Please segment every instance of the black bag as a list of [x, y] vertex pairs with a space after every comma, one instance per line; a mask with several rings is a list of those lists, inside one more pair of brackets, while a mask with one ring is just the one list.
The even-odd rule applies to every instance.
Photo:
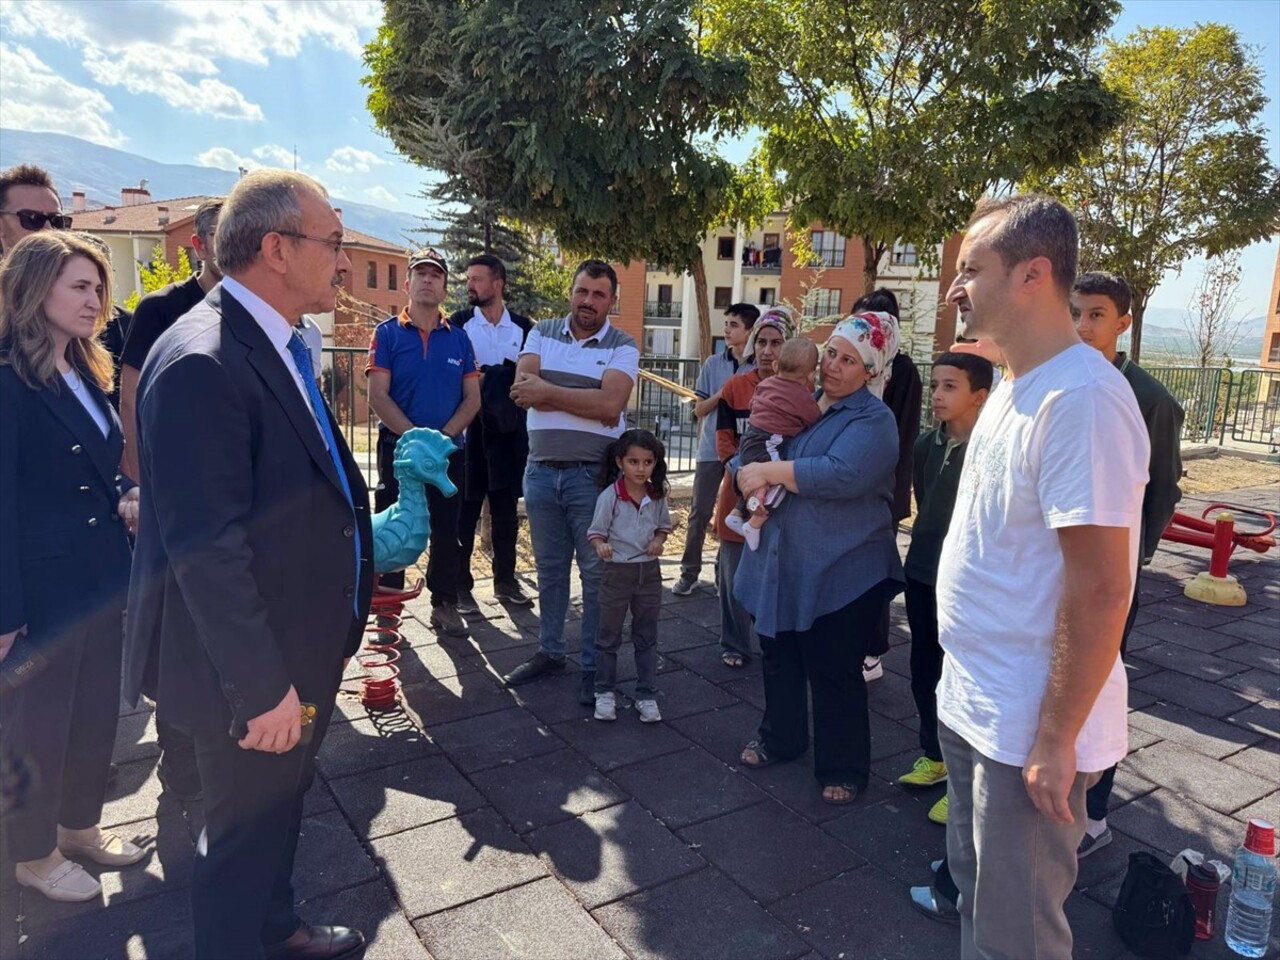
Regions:
[[1127, 948], [1135, 954], [1145, 957], [1167, 957], [1177, 954], [1188, 954], [1193, 941], [1195, 920], [1194, 907], [1183, 882], [1169, 867], [1153, 855], [1145, 852], [1136, 852], [1129, 855], [1129, 866], [1111, 914], [1115, 930]]

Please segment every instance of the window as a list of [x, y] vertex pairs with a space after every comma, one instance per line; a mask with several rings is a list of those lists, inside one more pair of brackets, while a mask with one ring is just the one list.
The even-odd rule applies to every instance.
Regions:
[[840, 309], [841, 289], [813, 288], [806, 294], [804, 316], [818, 318], [838, 314]]
[[378, 285], [377, 280], [378, 273], [376, 261], [367, 261], [366, 272], [366, 286], [371, 289], [375, 289]]
[[897, 266], [915, 266], [918, 262], [917, 250], [914, 244], [906, 244], [899, 242], [894, 245], [891, 255], [891, 264]]
[[845, 256], [845, 238], [834, 231], [825, 230], [811, 232], [811, 245], [820, 264], [825, 267], [843, 267]]
[[645, 355], [650, 356], [679, 356], [680, 330], [675, 328], [651, 328], [645, 330]]
[[394, 264], [388, 264], [388, 290], [396, 290], [398, 286], [397, 279], [397, 266]]
[[732, 287], [716, 287], [714, 290], [714, 309], [723, 310], [729, 307], [732, 302]]
[[776, 233], [765, 233], [763, 236], [763, 249], [773, 249], [778, 247], [780, 242], [780, 234]]
[[1268, 362], [1273, 363], [1280, 363], [1280, 333], [1274, 333], [1271, 338], [1271, 342], [1269, 350]]
[[717, 258], [720, 260], [732, 260], [734, 256], [735, 237], [719, 237], [717, 243]]
[[761, 287], [759, 294], [759, 303], [762, 305], [774, 305], [776, 302], [776, 288], [769, 288]]

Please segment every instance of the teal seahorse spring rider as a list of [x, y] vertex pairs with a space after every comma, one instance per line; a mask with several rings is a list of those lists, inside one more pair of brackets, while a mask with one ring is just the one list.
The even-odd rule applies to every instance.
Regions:
[[372, 517], [375, 573], [383, 574], [413, 566], [426, 548], [430, 533], [430, 518], [424, 484], [431, 484], [447, 497], [455, 495], [458, 490], [448, 477], [448, 457], [458, 449], [450, 438], [436, 430], [428, 428], [414, 428], [402, 435], [395, 447], [394, 472], [399, 484], [399, 498], [395, 504]]

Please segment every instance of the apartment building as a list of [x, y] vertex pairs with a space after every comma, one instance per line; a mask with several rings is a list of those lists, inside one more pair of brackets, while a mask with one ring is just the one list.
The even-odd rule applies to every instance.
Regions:
[[[863, 288], [863, 252], [860, 243], [814, 223], [809, 229], [809, 242], [820, 263], [813, 265], [798, 263], [794, 253], [795, 237], [788, 232], [786, 213], [776, 212], [755, 230], [728, 227], [709, 232], [702, 245], [713, 340], [722, 336], [725, 309], [734, 302], [789, 305], [811, 336], [820, 337], [830, 328], [829, 319], [848, 313]], [[692, 277], [658, 263], [619, 264], [619, 301], [614, 322], [637, 338], [643, 355], [694, 358], [699, 356], [698, 318]], [[942, 270], [926, 268], [915, 246], [899, 243], [882, 261], [878, 284], [893, 290], [898, 298], [911, 353], [926, 359], [954, 342], [955, 310], [940, 303], [953, 274], [960, 237], [952, 237], [936, 251]]]

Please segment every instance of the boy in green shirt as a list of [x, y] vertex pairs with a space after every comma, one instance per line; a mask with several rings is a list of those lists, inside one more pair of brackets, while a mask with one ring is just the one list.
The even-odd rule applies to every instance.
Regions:
[[[938, 737], [935, 691], [942, 673], [943, 651], [939, 643], [935, 588], [939, 558], [955, 504], [966, 445], [991, 388], [994, 373], [991, 362], [973, 353], [945, 353], [933, 363], [930, 381], [933, 415], [939, 426], [918, 438], [914, 446], [913, 483], [918, 507], [904, 569], [906, 577], [906, 609], [911, 635], [911, 688], [920, 718], [919, 739], [924, 754], [898, 782], [905, 786], [926, 787], [945, 781], [947, 775]], [[947, 799], [945, 795], [929, 810], [929, 820], [946, 823]]]

